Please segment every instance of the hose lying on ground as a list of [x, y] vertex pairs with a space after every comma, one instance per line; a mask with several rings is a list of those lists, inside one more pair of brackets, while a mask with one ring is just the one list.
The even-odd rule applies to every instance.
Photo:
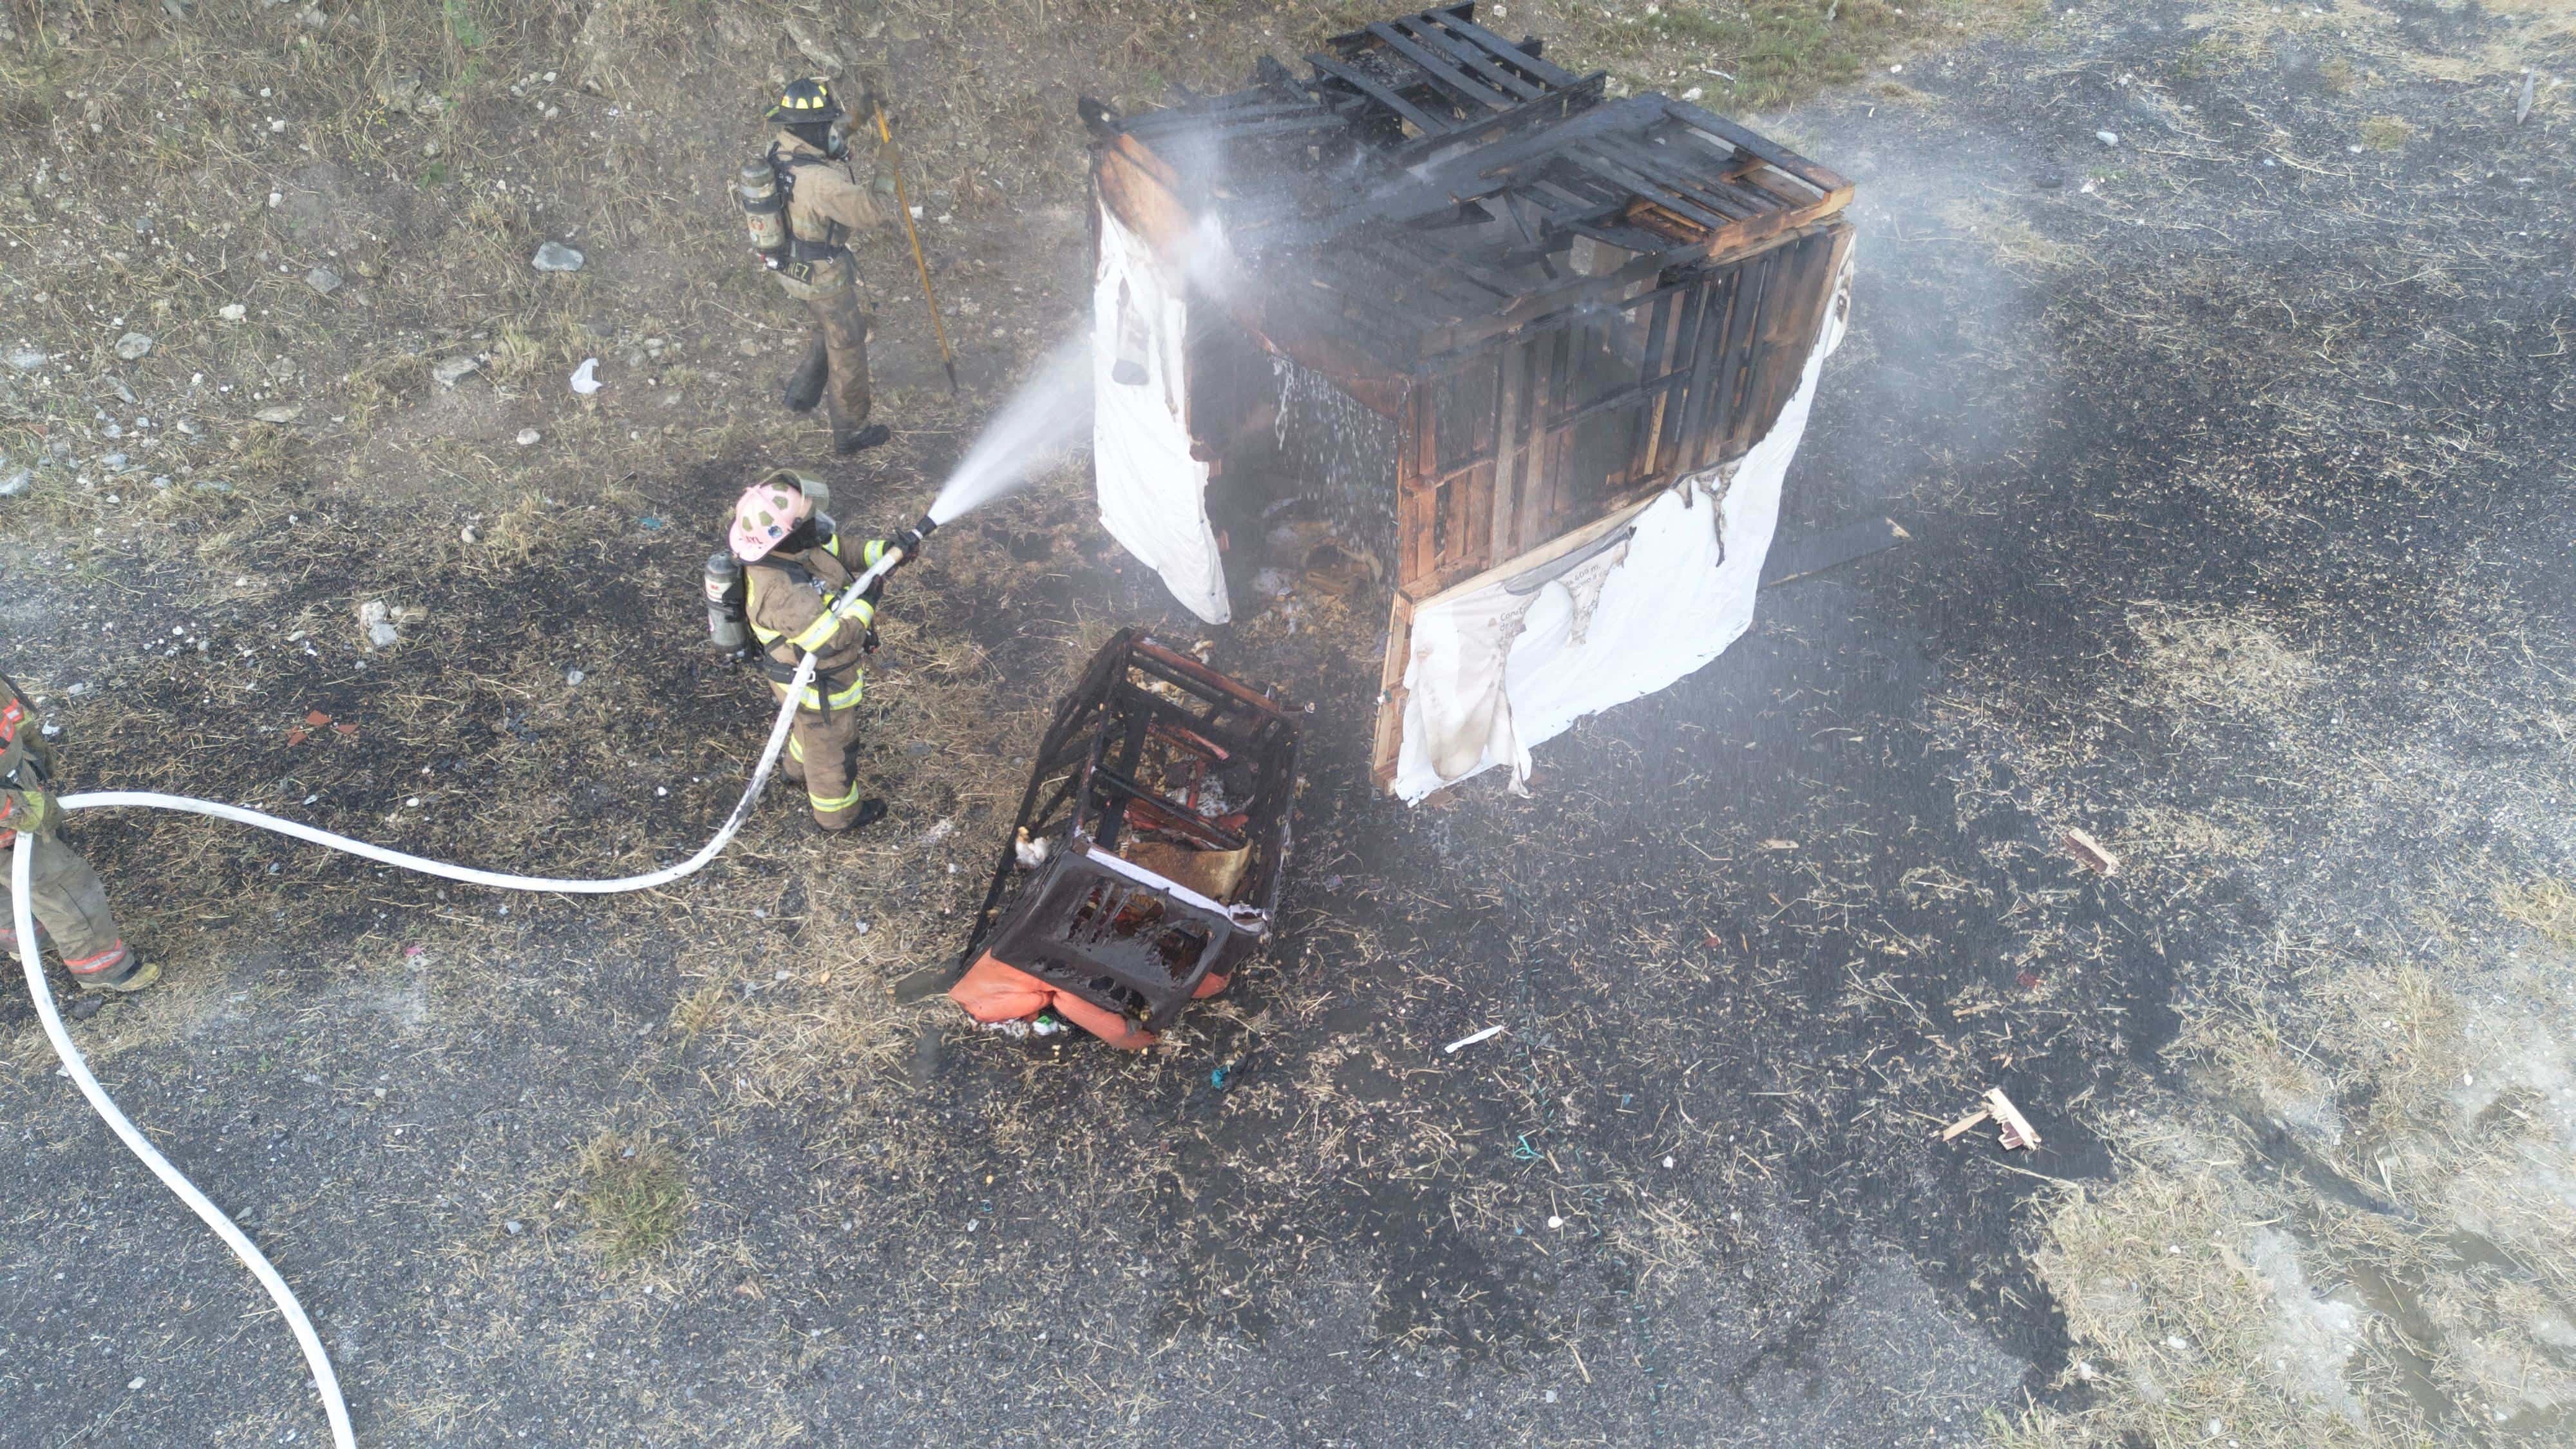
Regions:
[[[249, 1238], [142, 1135], [97, 1081], [63, 1025], [44, 974], [31, 901], [33, 838], [22, 831], [17, 837], [11, 869], [13, 923], [27, 983], [48, 1040], [80, 1092], [123, 1143], [233, 1251], [265, 1289], [289, 1323], [308, 1364], [327, 1415], [336, 1449], [354, 1449], [355, 1440], [336, 1374], [309, 1319], [283, 1278]], [[257, 827], [388, 865], [447, 879], [506, 890], [601, 895], [646, 890], [687, 877], [704, 867], [735, 837], [755, 806], [793, 725], [797, 703], [812, 680], [817, 662], [810, 653], [800, 661], [746, 790], [718, 832], [689, 859], [654, 872], [609, 880], [556, 879], [478, 870], [393, 850], [247, 808], [152, 792], [89, 792], [59, 797], [63, 810], [139, 807], [199, 814]], [[895, 548], [843, 590], [832, 613], [843, 618], [870, 585], [905, 559], [904, 551]]]

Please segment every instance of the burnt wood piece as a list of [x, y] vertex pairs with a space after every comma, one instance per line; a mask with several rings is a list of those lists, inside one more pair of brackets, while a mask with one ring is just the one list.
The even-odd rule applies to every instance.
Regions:
[[1543, 95], [1548, 88], [1498, 64], [1495, 57], [1481, 48], [1451, 35], [1426, 14], [1388, 22], [1391, 28], [1440, 53], [1468, 74], [1508, 95], [1514, 95], [1525, 101]]
[[1413, 39], [1401, 33], [1391, 24], [1379, 22], [1366, 27], [1368, 33], [1421, 69], [1464, 104], [1495, 110], [1505, 109], [1514, 104], [1513, 98], [1484, 84]]
[[1306, 114], [1253, 121], [1211, 132], [1211, 138], [1230, 145], [1253, 141], [1326, 132], [1347, 132], [1350, 128], [1350, 118], [1319, 107], [1310, 107]]
[[1593, 144], [1603, 156], [1630, 166], [1658, 186], [1710, 210], [1724, 214], [1730, 221], [1747, 219], [1770, 207], [1768, 197], [1749, 197], [1714, 184], [1689, 170], [1668, 145], [1651, 140], [1606, 133]]
[[1730, 218], [1707, 210], [1663, 187], [1594, 147], [1570, 149], [1564, 156], [1565, 161], [1677, 214], [1713, 233], [1723, 230], [1729, 225]]
[[1683, 102], [1663, 100], [1663, 113], [1686, 127], [1712, 136], [1784, 173], [1817, 188], [1835, 208], [1849, 200], [1853, 184], [1838, 173], [1782, 148], [1753, 132], [1698, 107]]
[[1551, 90], [1511, 108], [1455, 124], [1440, 134], [1412, 138], [1386, 154], [1386, 164], [1399, 170], [1432, 153], [1455, 146], [1470, 144], [1482, 136], [1561, 118], [1599, 103], [1604, 93], [1609, 72], [1604, 70], [1582, 77], [1563, 89]]
[[1483, 47], [1501, 59], [1551, 86], [1565, 88], [1580, 83], [1572, 73], [1540, 58], [1534, 49], [1526, 51], [1472, 21], [1472, 6], [1460, 6], [1425, 14], [1436, 16], [1440, 24]]
[[[1122, 818], [1137, 809], [1154, 818], [1156, 828], [1187, 836], [1208, 850], [1231, 851], [1245, 848], [1245, 840], [1221, 830], [1188, 811], [1169, 802], [1144, 785], [1105, 766], [1092, 771], [1096, 782], [1121, 798], [1116, 814]], [[1110, 845], [1103, 834], [1102, 847]]]
[[1109, 123], [1115, 130], [1143, 139], [1175, 129], [1223, 128], [1234, 125], [1312, 113], [1316, 105], [1301, 95], [1294, 99], [1262, 100], [1238, 105], [1222, 105], [1203, 102], [1188, 106], [1154, 110], [1113, 118]]
[[1304, 58], [1323, 74], [1351, 86], [1367, 97], [1384, 105], [1414, 125], [1427, 136], [1446, 135], [1454, 128], [1455, 123], [1436, 117], [1355, 66], [1347, 65], [1319, 53], [1309, 53]]

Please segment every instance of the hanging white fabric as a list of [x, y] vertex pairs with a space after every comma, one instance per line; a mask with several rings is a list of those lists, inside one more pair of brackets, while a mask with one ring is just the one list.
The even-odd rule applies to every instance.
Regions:
[[1407, 693], [1394, 791], [1408, 802], [1490, 768], [1509, 765], [1517, 792], [1530, 775], [1533, 748], [1563, 732], [1582, 717], [1665, 688], [1713, 659], [1751, 626], [1760, 576], [1774, 530], [1785, 473], [1803, 434], [1824, 360], [1840, 344], [1848, 315], [1848, 259], [1795, 392], [1770, 430], [1739, 461], [1683, 480], [1644, 503], [1557, 540], [1506, 575], [1485, 574], [1415, 606], [1405, 680]]
[[1100, 255], [1095, 277], [1094, 314], [1095, 474], [1102, 525], [1131, 555], [1156, 571], [1175, 598], [1207, 623], [1224, 623], [1231, 615], [1218, 547], [1204, 508], [1208, 466], [1190, 456], [1186, 362], [1187, 306], [1178, 277], [1168, 277], [1150, 245], [1127, 228], [1105, 205], [1100, 208]]

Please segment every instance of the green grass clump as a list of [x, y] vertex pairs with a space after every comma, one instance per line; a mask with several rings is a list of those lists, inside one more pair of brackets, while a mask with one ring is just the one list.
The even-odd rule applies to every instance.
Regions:
[[611, 1270], [665, 1255], [677, 1242], [686, 1220], [689, 1197], [685, 1174], [676, 1156], [665, 1146], [648, 1138], [629, 1138], [612, 1132], [594, 1141], [581, 1157], [578, 1201], [589, 1216], [591, 1235]]
[[1673, 84], [1701, 86], [1705, 103], [1721, 109], [1761, 109], [1789, 103], [1823, 86], [1849, 82], [1908, 42], [1952, 39], [2031, 13], [2027, 0], [1934, 0], [1902, 7], [1877, 0], [1755, 0], [1751, 3], [1677, 3], [1630, 13], [1629, 23], [1600, 28], [1590, 43], [1614, 46], [1642, 83], [1662, 87], [1668, 80], [1652, 66], [1681, 70], [1687, 80]]

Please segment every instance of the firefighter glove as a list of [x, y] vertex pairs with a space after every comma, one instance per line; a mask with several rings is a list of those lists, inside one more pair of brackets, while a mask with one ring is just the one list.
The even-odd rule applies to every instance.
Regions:
[[59, 826], [63, 812], [51, 793], [41, 789], [27, 790], [0, 790], [0, 828], [40, 835], [50, 834]]

